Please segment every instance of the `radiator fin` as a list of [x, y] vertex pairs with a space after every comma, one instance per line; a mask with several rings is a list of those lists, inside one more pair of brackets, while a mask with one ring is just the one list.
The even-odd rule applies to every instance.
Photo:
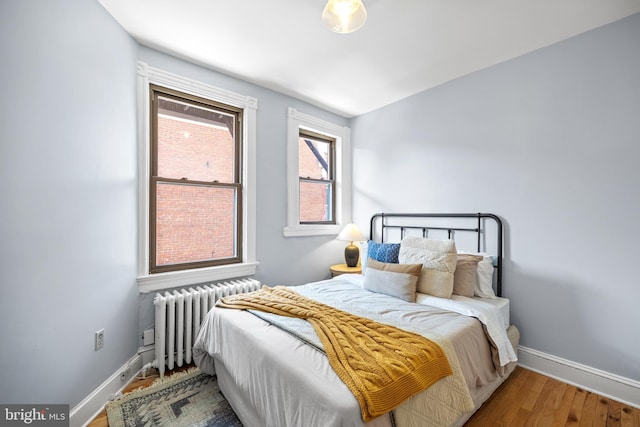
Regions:
[[219, 299], [225, 296], [254, 291], [260, 289], [261, 283], [254, 279], [238, 279], [204, 285], [186, 290], [158, 293], [154, 296], [155, 318], [155, 360], [161, 377], [164, 377], [165, 367], [169, 370], [191, 363], [192, 359], [192, 347], [201, 325], [206, 315]]

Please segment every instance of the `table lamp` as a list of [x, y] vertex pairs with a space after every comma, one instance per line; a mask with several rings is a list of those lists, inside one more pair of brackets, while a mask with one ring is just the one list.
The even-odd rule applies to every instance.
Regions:
[[348, 267], [354, 267], [357, 265], [359, 256], [359, 250], [357, 246], [352, 243], [355, 241], [361, 241], [366, 240], [366, 238], [355, 224], [351, 223], [346, 225], [336, 238], [338, 240], [347, 241], [351, 242], [345, 247], [345, 262]]

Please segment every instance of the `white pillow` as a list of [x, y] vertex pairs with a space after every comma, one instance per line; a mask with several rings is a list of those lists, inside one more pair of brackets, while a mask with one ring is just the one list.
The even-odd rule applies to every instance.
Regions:
[[493, 288], [493, 279], [494, 269], [493, 256], [483, 253], [472, 253], [459, 251], [462, 254], [471, 254], [483, 256], [483, 259], [478, 263], [477, 274], [477, 282], [474, 294], [475, 296], [485, 298], [497, 298]]
[[366, 270], [367, 269], [368, 257], [368, 241], [362, 241], [356, 243], [359, 249], [359, 262], [361, 267], [361, 271], [364, 275]]
[[401, 243], [399, 257], [400, 264], [423, 264], [422, 272], [418, 280], [417, 289], [418, 292], [445, 298], [451, 298], [454, 280], [454, 276], [457, 260], [457, 254], [454, 240], [433, 240], [425, 238], [409, 236], [404, 238]]

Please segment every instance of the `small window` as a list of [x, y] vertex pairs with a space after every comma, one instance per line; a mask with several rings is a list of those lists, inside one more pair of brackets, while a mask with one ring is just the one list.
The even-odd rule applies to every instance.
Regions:
[[337, 235], [351, 217], [351, 192], [350, 129], [345, 126], [340, 126], [297, 111], [293, 108], [288, 108], [287, 135], [287, 224], [283, 231], [285, 237]]
[[154, 273], [236, 263], [242, 262], [242, 242], [241, 229], [242, 207], [241, 138], [239, 126], [242, 121], [242, 110], [234, 107], [150, 84], [151, 110], [151, 153], [149, 201], [150, 246], [149, 251], [149, 272]]
[[300, 224], [335, 224], [335, 139], [301, 129], [299, 137], [299, 184]]

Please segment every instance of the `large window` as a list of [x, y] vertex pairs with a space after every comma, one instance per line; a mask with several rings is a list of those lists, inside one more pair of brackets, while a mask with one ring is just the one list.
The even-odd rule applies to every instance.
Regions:
[[257, 100], [149, 66], [143, 62], [138, 62], [138, 167], [139, 171], [138, 202], [138, 286], [143, 293], [206, 282], [253, 275], [256, 269], [256, 179], [255, 136]]
[[150, 89], [151, 109], [150, 243], [150, 273], [241, 262], [241, 243], [242, 193], [240, 135], [238, 124], [242, 123], [242, 110], [176, 91], [152, 85]]
[[348, 127], [336, 125], [289, 108], [288, 112], [287, 157], [288, 201], [288, 219], [283, 234], [288, 237], [292, 236], [337, 235], [345, 224], [351, 220], [350, 131]]
[[330, 224], [335, 223], [335, 163], [334, 159], [335, 139], [306, 130], [300, 130], [299, 139], [299, 206], [301, 224]]

